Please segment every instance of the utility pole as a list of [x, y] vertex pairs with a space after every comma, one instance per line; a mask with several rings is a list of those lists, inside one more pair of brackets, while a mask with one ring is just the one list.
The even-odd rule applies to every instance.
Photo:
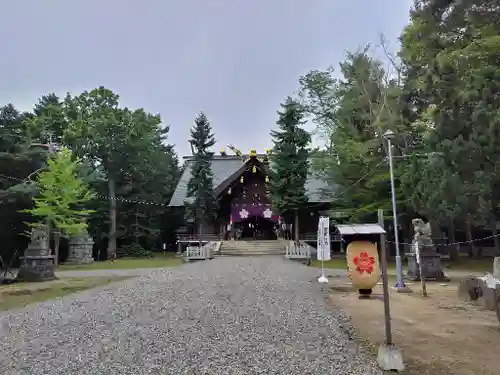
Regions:
[[390, 174], [391, 194], [393, 216], [394, 236], [395, 240], [396, 256], [395, 258], [396, 262], [396, 273], [397, 281], [395, 287], [398, 289], [405, 288], [401, 257], [399, 245], [399, 233], [397, 213], [396, 206], [396, 197], [395, 188], [393, 167], [392, 150], [392, 144], [391, 140], [394, 136], [394, 134], [390, 129], [382, 136], [387, 140], [388, 148], [388, 154]]
[[[392, 345], [392, 330], [391, 323], [390, 304], [389, 295], [388, 278], [387, 269], [388, 271], [387, 262], [386, 239], [386, 233], [380, 235], [380, 259], [382, 279], [383, 289], [384, 312], [385, 324], [386, 345]], [[378, 224], [384, 229], [384, 221], [383, 210], [379, 208], [378, 213]]]
[[[380, 368], [385, 371], [403, 371], [405, 367], [404, 365], [402, 352], [400, 348], [395, 345], [392, 340], [392, 334], [389, 291], [387, 269], [386, 236], [385, 230], [380, 236], [380, 260], [382, 277], [383, 289], [384, 312], [385, 324], [385, 342], [378, 347], [377, 362]], [[384, 221], [383, 210], [379, 209], [378, 212], [378, 223], [384, 230]]]

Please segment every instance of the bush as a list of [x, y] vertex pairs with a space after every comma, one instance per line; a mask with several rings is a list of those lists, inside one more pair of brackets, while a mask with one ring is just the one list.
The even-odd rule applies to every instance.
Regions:
[[133, 257], [137, 258], [152, 257], [154, 253], [144, 248], [139, 244], [134, 243], [123, 247], [120, 255], [124, 257]]

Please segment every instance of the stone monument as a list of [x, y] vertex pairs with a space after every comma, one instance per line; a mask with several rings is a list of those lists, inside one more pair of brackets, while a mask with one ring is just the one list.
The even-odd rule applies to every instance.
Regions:
[[498, 279], [500, 279], [500, 257], [496, 257], [494, 258], [493, 267], [493, 276]]
[[[429, 222], [425, 223], [422, 219], [417, 218], [412, 220], [412, 223], [414, 227], [414, 238], [412, 244], [412, 252], [406, 254], [408, 262], [408, 266], [407, 277], [413, 281], [420, 281], [421, 270], [423, 271], [426, 280], [433, 281], [449, 281], [449, 278], [444, 275], [441, 263], [441, 256], [437, 252], [431, 238], [431, 227]], [[418, 263], [416, 250], [418, 245], [421, 264]]]
[[94, 262], [93, 255], [93, 248], [94, 242], [91, 236], [86, 232], [85, 232], [77, 236], [71, 237], [68, 244], [68, 257], [66, 261], [67, 264], [89, 264]]
[[17, 275], [17, 280], [21, 281], [36, 282], [47, 281], [56, 279], [55, 273], [55, 257], [51, 253], [48, 240], [47, 228], [44, 224], [39, 227], [33, 228], [31, 232], [31, 238], [30, 243], [24, 253], [24, 257], [20, 257], [21, 263], [19, 271]]

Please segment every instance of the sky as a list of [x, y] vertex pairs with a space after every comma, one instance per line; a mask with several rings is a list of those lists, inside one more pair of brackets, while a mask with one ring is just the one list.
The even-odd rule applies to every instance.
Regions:
[[0, 60], [0, 104], [13, 103], [19, 110], [29, 110], [41, 95], [53, 92], [63, 96], [68, 92], [75, 94], [103, 85], [120, 95], [122, 105], [132, 108], [143, 107], [146, 111], [161, 114], [164, 123], [170, 126], [169, 142], [175, 144], [179, 156], [189, 155], [189, 130], [197, 114], [202, 110], [211, 122], [217, 140], [216, 151], [230, 143], [245, 153], [252, 147], [261, 152], [271, 145], [270, 130], [276, 127], [278, 105], [289, 95], [293, 95], [298, 87], [298, 78], [311, 70], [337, 66], [348, 50], [355, 50], [367, 43], [378, 43], [380, 33], [384, 34], [392, 50], [397, 51], [400, 32], [406, 24], [412, 0], [255, 0], [251, 1], [207, 0], [72, 0], [3, 0], [1, 7], [0, 37], [2, 48]]

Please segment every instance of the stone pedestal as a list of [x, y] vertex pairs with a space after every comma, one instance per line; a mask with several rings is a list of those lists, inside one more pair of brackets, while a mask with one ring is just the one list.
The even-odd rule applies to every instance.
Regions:
[[20, 281], [35, 282], [47, 281], [56, 279], [55, 272], [55, 257], [49, 253], [51, 253], [48, 243], [48, 236], [46, 232], [46, 228], [42, 226], [42, 227], [33, 229], [31, 233], [31, 241], [24, 253], [24, 257], [20, 257], [21, 265], [16, 278]]
[[[407, 277], [413, 281], [420, 281], [421, 271], [425, 277], [425, 280], [434, 281], [449, 281], [450, 279], [445, 276], [442, 268], [440, 255], [437, 253], [431, 237], [431, 228], [430, 223], [426, 223], [422, 220], [417, 218], [412, 220], [412, 223], [414, 227], [414, 236], [411, 253], [406, 253], [408, 265]], [[417, 260], [418, 252], [420, 255], [420, 266], [417, 261]]]
[[78, 236], [73, 237], [69, 240], [68, 247], [68, 257], [66, 261], [67, 264], [89, 264], [94, 262], [93, 255], [92, 257], [94, 241], [87, 233], [83, 234]]
[[21, 265], [16, 278], [20, 281], [33, 282], [37, 282], [48, 281], [58, 279], [55, 275], [55, 265], [54, 261], [55, 257], [51, 255], [47, 255], [45, 256], [30, 256], [20, 257]]
[[425, 276], [425, 280], [430, 281], [449, 281], [450, 279], [446, 277], [443, 271], [441, 263], [441, 258], [439, 254], [420, 254], [421, 261], [421, 265], [418, 264], [416, 254], [412, 253], [407, 253], [406, 256], [408, 261], [408, 265], [407, 278], [413, 281], [420, 281], [420, 269], [422, 268], [423, 272]]
[[500, 257], [496, 257], [494, 258], [493, 267], [493, 276], [498, 279], [500, 279]]

